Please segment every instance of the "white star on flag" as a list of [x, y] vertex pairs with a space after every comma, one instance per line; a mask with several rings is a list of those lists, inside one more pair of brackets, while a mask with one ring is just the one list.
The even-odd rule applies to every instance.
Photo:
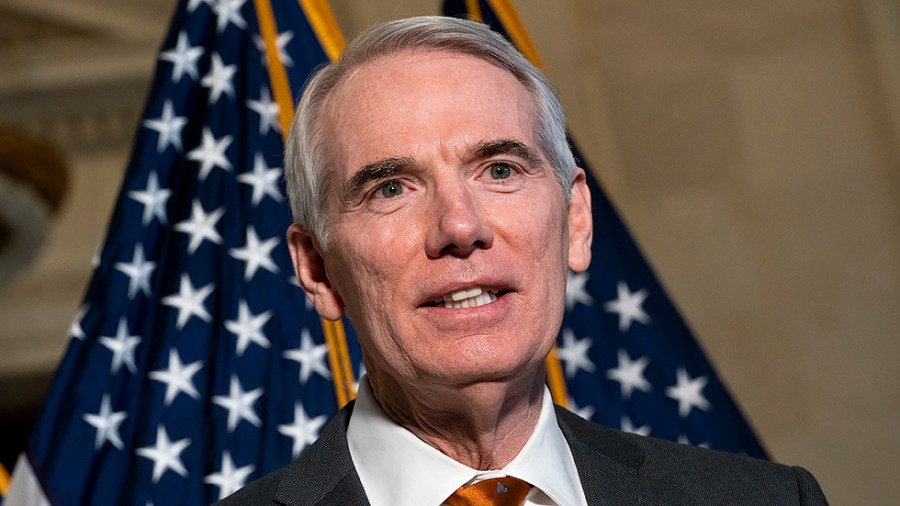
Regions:
[[642, 305], [648, 294], [647, 289], [642, 289], [636, 292], [630, 292], [626, 283], [620, 281], [617, 286], [617, 299], [607, 302], [604, 306], [605, 310], [619, 315], [619, 328], [620, 332], [627, 332], [633, 320], [643, 324], [647, 324], [651, 321], [649, 315], [643, 310]]
[[234, 91], [232, 79], [237, 70], [237, 65], [225, 65], [218, 53], [213, 53], [211, 60], [211, 68], [207, 74], [201, 79], [201, 85], [210, 89], [209, 101], [212, 105], [217, 102], [223, 93], [230, 97], [234, 97]]
[[595, 407], [588, 405], [589, 406], [580, 407], [577, 405], [573, 398], [567, 396], [566, 408], [586, 420], [591, 420], [595, 412]]
[[190, 444], [190, 438], [185, 438], [173, 443], [170, 440], [164, 426], [160, 424], [157, 429], [157, 438], [154, 446], [144, 447], [136, 449], [135, 453], [139, 456], [147, 458], [153, 461], [152, 483], [157, 483], [163, 474], [170, 469], [183, 477], [187, 477], [188, 473], [181, 459], [180, 455]]
[[282, 177], [283, 172], [281, 167], [272, 168], [268, 167], [262, 155], [257, 153], [254, 159], [253, 172], [238, 175], [236, 179], [240, 182], [251, 185], [253, 190], [251, 201], [254, 206], [257, 206], [264, 196], [268, 195], [277, 202], [281, 203], [283, 198], [279, 189], [278, 185]]
[[562, 333], [563, 345], [558, 347], [557, 352], [557, 356], [561, 361], [565, 362], [565, 375], [571, 378], [581, 369], [591, 373], [595, 370], [595, 366], [588, 356], [588, 351], [593, 343], [591, 337], [586, 337], [580, 340], [576, 340], [573, 332], [570, 328], [565, 328]]
[[157, 144], [157, 152], [162, 153], [168, 145], [173, 145], [179, 153], [183, 149], [181, 137], [183, 128], [188, 122], [187, 118], [182, 116], [175, 116], [173, 105], [171, 100], [166, 100], [163, 106], [163, 111], [161, 116], [156, 119], [147, 119], [142, 122], [143, 125], [155, 131], [159, 134]]
[[147, 261], [144, 256], [141, 244], [136, 244], [131, 263], [117, 262], [114, 264], [114, 268], [129, 277], [128, 298], [132, 300], [139, 289], [148, 299], [151, 295], [150, 288], [150, 278], [156, 267], [156, 263]]
[[134, 356], [136, 346], [141, 342], [141, 338], [137, 336], [133, 336], [129, 335], [127, 322], [125, 317], [121, 317], [119, 321], [116, 336], [114, 337], [101, 336], [98, 341], [113, 353], [110, 370], [112, 374], [117, 373], [123, 362], [131, 373], [136, 373], [135, 357]]
[[167, 369], [161, 369], [147, 373], [149, 378], [166, 384], [166, 389], [164, 401], [165, 406], [169, 406], [178, 394], [182, 392], [196, 400], [200, 400], [200, 395], [193, 383], [192, 378], [203, 366], [202, 361], [198, 361], [183, 365], [178, 354], [173, 347], [169, 353], [169, 359]]
[[228, 450], [223, 453], [221, 468], [220, 472], [211, 474], [204, 478], [204, 483], [211, 484], [219, 488], [219, 498], [220, 500], [232, 494], [244, 486], [248, 477], [255, 470], [255, 466], [252, 464], [238, 468], [236, 468]]
[[213, 7], [217, 16], [217, 29], [220, 34], [230, 22], [241, 29], [246, 28], [246, 23], [240, 13], [242, 7], [246, 0], [219, 0]]
[[262, 424], [252, 405], [259, 397], [263, 395], [263, 389], [259, 388], [249, 391], [244, 391], [241, 386], [237, 375], [232, 375], [230, 383], [229, 394], [226, 396], [214, 396], [211, 402], [224, 408], [228, 411], [228, 418], [227, 425], [229, 432], [233, 432], [240, 420], [245, 420], [258, 427]]
[[629, 417], [623, 415], [621, 422], [620, 429], [625, 432], [636, 434], [643, 436], [649, 436], [651, 432], [651, 428], [649, 425], [645, 425], [638, 427], [634, 427], [633, 423]]
[[[281, 64], [287, 67], [291, 67], [294, 63], [292, 59], [285, 49], [287, 44], [293, 39], [294, 34], [291, 30], [277, 35], [276, 40], [277, 57]], [[254, 35], [254, 41], [262, 56], [263, 65], [267, 67], [268, 63], [266, 57], [266, 49], [264, 39], [258, 35]]]
[[625, 350], [619, 350], [618, 355], [618, 367], [607, 370], [606, 376], [610, 379], [619, 382], [622, 396], [628, 400], [635, 388], [644, 392], [650, 392], [652, 388], [651, 385], [644, 376], [644, 371], [650, 360], [646, 357], [642, 357], [636, 361], [632, 361]]
[[197, 63], [199, 58], [203, 55], [204, 49], [200, 46], [191, 46], [186, 31], [180, 31], [178, 37], [175, 48], [169, 51], [161, 52], [159, 58], [173, 63], [173, 67], [172, 82], [178, 82], [186, 72], [194, 81], [199, 78]]
[[328, 352], [327, 345], [314, 345], [309, 330], [304, 327], [301, 332], [301, 340], [300, 347], [296, 349], [283, 352], [282, 356], [287, 359], [298, 362], [300, 366], [299, 380], [301, 384], [306, 384], [311, 374], [315, 372], [326, 378], [330, 378], [331, 374], [324, 360]]
[[212, 322], [212, 317], [205, 307], [204, 302], [214, 289], [214, 284], [211, 283], [198, 290], [192, 284], [188, 275], [183, 273], [180, 280], [180, 288], [178, 293], [163, 298], [162, 303], [178, 310], [176, 326], [179, 331], [183, 328], [191, 316], [196, 316], [208, 323]]
[[161, 223], [166, 224], [167, 222], [165, 206], [172, 192], [168, 189], [160, 189], [156, 172], [150, 172], [147, 185], [145, 189], [141, 191], [129, 191], [129, 197], [144, 205], [144, 209], [142, 219], [142, 224], [147, 225], [153, 217], [158, 218]]
[[679, 367], [676, 372], [676, 385], [668, 387], [665, 392], [667, 396], [678, 401], [679, 405], [679, 415], [683, 418], [689, 414], [694, 406], [702, 410], [707, 410], [711, 407], [708, 401], [702, 394], [702, 390], [706, 385], [708, 381], [705, 376], [700, 376], [692, 380], [686, 370]]
[[247, 106], [260, 116], [259, 125], [259, 134], [263, 135], [267, 134], [270, 128], [280, 132], [279, 115], [279, 108], [277, 103], [273, 101], [269, 91], [264, 88], [260, 94], [260, 100], [247, 100]]
[[89, 304], [84, 304], [77, 310], [69, 329], [69, 336], [75, 339], [83, 340], [86, 337], [82, 326], [82, 322], [89, 308]]
[[565, 297], [567, 310], [572, 310], [576, 303], [581, 303], [589, 307], [593, 306], [593, 299], [586, 289], [586, 283], [589, 277], [589, 272], [574, 273], [568, 270]]
[[119, 450], [124, 449], [124, 444], [120, 437], [119, 428], [121, 424], [127, 417], [126, 411], [116, 412], [112, 411], [110, 399], [108, 394], [104, 394], [101, 401], [101, 405], [98, 413], [94, 414], [84, 414], [83, 419], [97, 430], [95, 438], [95, 450], [99, 450], [107, 440]]
[[308, 417], [301, 403], [295, 403], [293, 423], [288, 424], [279, 425], [277, 429], [279, 433], [293, 439], [292, 457], [297, 457], [306, 446], [314, 442], [318, 437], [320, 429], [329, 417], [322, 415], [312, 418]]
[[191, 254], [195, 253], [204, 240], [208, 240], [216, 244], [222, 244], [222, 238], [216, 228], [216, 224], [225, 212], [224, 206], [219, 208], [207, 215], [203, 209], [199, 199], [195, 198], [192, 202], [192, 210], [190, 218], [175, 225], [175, 230], [191, 235], [187, 251]]
[[232, 135], [226, 135], [220, 139], [216, 139], [208, 127], [203, 127], [202, 140], [201, 145], [188, 153], [187, 158], [193, 161], [199, 162], [201, 166], [199, 177], [201, 181], [205, 180], [212, 168], [218, 167], [230, 172], [233, 167], [225, 155], [225, 151], [233, 141]]
[[270, 343], [263, 331], [264, 326], [272, 316], [273, 312], [269, 310], [254, 316], [250, 311], [249, 306], [245, 299], [239, 301], [238, 315], [237, 320], [229, 320], [225, 322], [226, 329], [236, 335], [237, 339], [236, 348], [236, 352], [237, 356], [242, 356], [250, 342], [255, 343], [262, 347], [267, 349], [270, 347]]
[[279, 242], [278, 235], [261, 242], [258, 237], [253, 226], [248, 226], [246, 236], [246, 245], [242, 248], [234, 248], [229, 250], [229, 254], [236, 259], [246, 262], [244, 281], [250, 281], [260, 267], [261, 267], [275, 274], [279, 272], [278, 268], [271, 258], [271, 252], [276, 247]]
[[193, 13], [200, 4], [212, 5], [215, 0], [189, 0], [187, 8], [187, 13]]

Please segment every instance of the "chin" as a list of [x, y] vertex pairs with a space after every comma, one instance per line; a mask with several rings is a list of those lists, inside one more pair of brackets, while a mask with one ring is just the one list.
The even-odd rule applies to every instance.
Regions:
[[479, 356], [471, 360], [463, 361], [458, 359], [453, 361], [444, 361], [436, 366], [433, 377], [442, 383], [461, 385], [472, 385], [482, 383], [500, 383], [520, 380], [539, 373], [543, 365], [543, 359], [524, 359], [514, 360], [507, 356]]

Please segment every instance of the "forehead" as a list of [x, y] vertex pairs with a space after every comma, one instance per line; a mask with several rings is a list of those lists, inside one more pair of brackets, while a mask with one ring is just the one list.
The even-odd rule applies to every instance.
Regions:
[[533, 146], [533, 105], [529, 92], [512, 74], [481, 59], [465, 54], [430, 50], [401, 52], [372, 60], [348, 73], [330, 94], [323, 109], [335, 160], [339, 169], [348, 170], [384, 157], [405, 156], [413, 158], [433, 156], [437, 152], [451, 153], [466, 149], [483, 141], [497, 138], [516, 139]]

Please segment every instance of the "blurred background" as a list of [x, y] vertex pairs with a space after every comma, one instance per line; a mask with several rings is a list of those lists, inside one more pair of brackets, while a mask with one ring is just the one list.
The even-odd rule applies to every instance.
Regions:
[[[776, 461], [807, 466], [817, 477], [833, 504], [900, 504], [900, 279], [900, 0], [556, 0], [516, 0], [516, 6], [564, 103], [575, 138], [721, 375]], [[10, 469], [21, 449], [64, 347], [117, 191], [174, 0], [0, 0], [0, 256], [0, 459]], [[340, 26], [349, 35], [386, 18], [438, 13], [438, 0], [330, 0]], [[36, 191], [23, 196], [7, 183], [25, 180]]]

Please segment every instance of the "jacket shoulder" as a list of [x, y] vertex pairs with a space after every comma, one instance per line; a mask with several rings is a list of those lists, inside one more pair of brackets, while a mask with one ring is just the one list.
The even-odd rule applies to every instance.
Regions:
[[605, 466], [611, 459], [627, 474], [661, 484], [671, 491], [678, 491], [687, 504], [828, 505], [814, 477], [806, 470], [736, 454], [706, 449], [617, 431], [585, 420], [561, 408], [557, 413], [559, 424], [571, 447], [577, 463], [581, 460], [578, 471], [595, 466]]
[[646, 457], [641, 468], [642, 472], [677, 484], [691, 495], [701, 494], [706, 497], [715, 498], [724, 503], [729, 503], [736, 497], [741, 497], [744, 502], [738, 504], [807, 505], [827, 505], [826, 500], [815, 479], [809, 472], [803, 469], [741, 455], [633, 435], [624, 435], [646, 451]]
[[353, 405], [351, 402], [335, 416], [324, 428], [316, 441], [309, 446], [294, 460], [285, 467], [265, 475], [249, 484], [234, 494], [215, 504], [223, 506], [234, 506], [239, 505], [256, 506], [277, 504], [291, 506], [319, 505], [324, 506], [368, 504], [350, 456], [346, 438], [346, 431]]

